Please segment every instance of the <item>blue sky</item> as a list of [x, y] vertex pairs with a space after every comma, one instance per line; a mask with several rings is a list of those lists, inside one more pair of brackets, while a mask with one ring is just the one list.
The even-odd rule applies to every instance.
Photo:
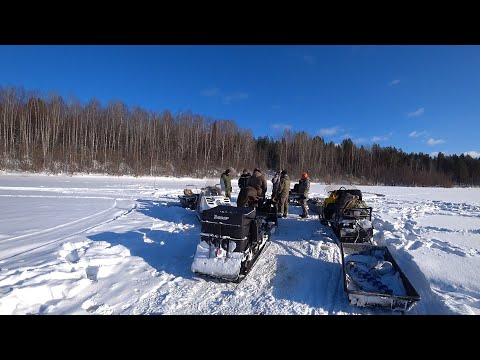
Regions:
[[266, 135], [277, 136], [286, 128], [323, 136], [325, 140], [339, 143], [348, 136], [358, 145], [370, 146], [375, 142], [383, 146], [393, 146], [408, 152], [459, 154], [469, 151], [477, 157], [480, 153], [480, 46], [269, 46], [265, 45], [245, 46], [235, 45], [197, 46], [83, 46], [70, 46], [0, 46], [0, 86], [22, 86], [28, 90], [38, 90], [45, 94], [56, 92], [66, 98], [74, 96], [84, 102], [96, 97], [105, 106], [110, 100], [121, 100], [130, 106], [139, 106], [152, 111], [170, 110], [175, 113], [187, 110], [217, 119], [233, 119], [241, 128], [251, 128], [255, 136]]

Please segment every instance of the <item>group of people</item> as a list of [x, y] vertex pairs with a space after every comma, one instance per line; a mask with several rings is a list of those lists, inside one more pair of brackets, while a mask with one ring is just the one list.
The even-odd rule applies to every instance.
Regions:
[[237, 206], [242, 207], [257, 207], [259, 203], [263, 203], [265, 200], [267, 189], [267, 181], [265, 176], [259, 168], [255, 168], [252, 175], [246, 170], [248, 169], [243, 169], [243, 172], [238, 181], [238, 185], [240, 189], [240, 192], [237, 199]]
[[[266, 177], [259, 168], [255, 168], [252, 175], [244, 168], [242, 174], [238, 180], [238, 184], [240, 191], [237, 200], [237, 207], [256, 207], [260, 204], [265, 202], [267, 189], [267, 181]], [[278, 217], [287, 217], [288, 213], [288, 204], [290, 188], [290, 179], [286, 169], [276, 173], [272, 180], [273, 186], [271, 198], [276, 207]], [[308, 216], [308, 212], [307, 201], [310, 188], [310, 179], [307, 173], [304, 172], [299, 182], [300, 201], [302, 208], [302, 213], [300, 217], [304, 218]], [[231, 185], [230, 169], [226, 169], [221, 176], [221, 189], [225, 196], [231, 199], [232, 186]]]
[[[272, 199], [278, 204], [277, 210], [278, 214], [284, 217], [288, 216], [288, 207], [290, 187], [290, 180], [286, 170], [284, 170], [280, 173], [276, 173], [272, 180], [273, 186], [272, 195]], [[300, 201], [302, 208], [302, 213], [300, 217], [304, 218], [308, 217], [308, 207], [307, 205], [308, 195], [310, 188], [310, 179], [307, 172], [303, 172], [299, 184], [298, 191], [300, 195]]]

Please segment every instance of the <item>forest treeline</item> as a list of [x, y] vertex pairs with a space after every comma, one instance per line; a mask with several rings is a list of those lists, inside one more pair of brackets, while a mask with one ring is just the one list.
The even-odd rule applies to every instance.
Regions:
[[406, 153], [394, 147], [382, 147], [376, 144], [370, 147], [358, 146], [349, 139], [344, 139], [340, 145], [325, 141], [322, 137], [286, 130], [277, 137], [254, 137], [250, 129], [240, 129], [233, 120], [214, 119], [189, 112], [173, 114], [167, 110], [163, 112], [149, 112], [137, 107], [129, 108], [121, 102], [112, 102], [103, 107], [96, 99], [82, 105], [78, 100], [66, 101], [58, 95], [42, 96], [35, 92], [27, 92], [21, 87], [0, 88], [0, 169], [34, 172], [65, 173], [105, 173], [116, 175], [216, 176], [228, 166], [238, 173], [246, 166], [250, 171], [255, 167], [272, 171], [286, 168], [294, 180], [304, 171], [308, 172], [313, 180], [326, 182], [343, 181], [359, 184], [374, 184], [420, 186], [480, 186], [480, 159], [462, 155], [445, 155], [441, 153], [434, 157], [423, 153]]

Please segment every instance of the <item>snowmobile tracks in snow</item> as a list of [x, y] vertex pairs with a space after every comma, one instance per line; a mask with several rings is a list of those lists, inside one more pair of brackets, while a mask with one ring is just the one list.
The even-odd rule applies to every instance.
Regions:
[[[33, 233], [26, 234], [2, 240], [3, 242], [21, 239], [25, 240], [43, 237], [47, 239], [54, 237], [54, 240], [47, 241], [39, 244], [30, 246], [23, 250], [0, 259], [2, 261], [36, 250], [57, 242], [65, 240], [79, 234], [87, 232], [95, 228], [112, 222], [131, 213], [136, 209], [138, 204], [134, 203], [132, 207], [127, 207], [122, 213], [111, 218], [108, 217], [114, 209], [120, 209], [117, 202], [121, 201], [130, 202], [130, 200], [116, 199], [111, 207], [83, 218], [79, 219], [52, 227]], [[61, 233], [65, 232], [65, 228], [70, 228], [73, 230], [71, 234], [58, 236], [57, 233]], [[100, 216], [104, 215], [104, 221], [97, 222]]]
[[367, 192], [363, 191], [362, 193], [364, 194], [368, 194], [375, 195], [379, 197], [383, 197], [387, 196], [385, 194], [377, 193]]

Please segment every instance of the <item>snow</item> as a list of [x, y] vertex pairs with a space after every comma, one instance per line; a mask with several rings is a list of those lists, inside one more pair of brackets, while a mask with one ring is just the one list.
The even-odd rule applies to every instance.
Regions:
[[[209, 246], [205, 241], [201, 241], [197, 246], [196, 252], [192, 264], [192, 271], [209, 275], [214, 275], [221, 278], [234, 280], [237, 279], [240, 273], [241, 261], [244, 254], [240, 252], [234, 252], [233, 253], [229, 243], [229, 251], [227, 256], [226, 251], [220, 248], [220, 253], [216, 255], [216, 249]], [[230, 242], [234, 245], [236, 243]]]
[[[390, 310], [352, 306], [344, 294], [340, 250], [331, 229], [320, 224], [315, 213], [302, 220], [300, 207], [289, 206], [289, 216], [278, 220], [279, 225], [272, 237], [272, 243], [261, 256], [247, 277], [240, 284], [218, 282], [192, 273], [193, 260], [200, 241], [200, 224], [194, 211], [180, 207], [178, 198], [187, 184], [195, 184], [199, 189], [209, 183], [218, 183], [218, 179], [205, 179], [158, 177], [119, 177], [84, 175], [77, 176], [0, 173], [0, 314], [393, 314]], [[422, 298], [405, 314], [480, 314], [480, 189], [466, 188], [433, 188], [358, 186], [363, 192], [365, 202], [373, 208], [374, 241], [381, 246], [385, 245]], [[324, 184], [312, 183], [310, 197], [325, 198]], [[239, 190], [233, 180], [232, 200], [235, 205]]]

